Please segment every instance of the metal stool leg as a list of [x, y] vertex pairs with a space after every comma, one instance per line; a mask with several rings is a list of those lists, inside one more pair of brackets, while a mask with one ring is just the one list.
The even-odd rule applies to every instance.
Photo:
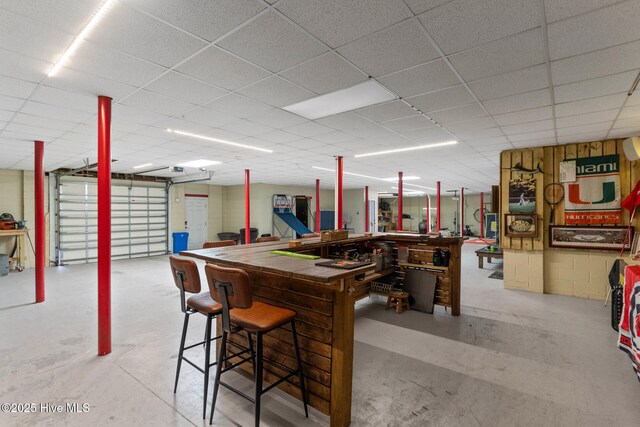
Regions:
[[210, 361], [211, 338], [211, 334], [212, 322], [213, 317], [210, 313], [207, 317], [205, 333], [205, 354], [204, 377], [204, 382], [203, 405], [203, 419], [206, 419], [206, 414], [207, 400], [209, 379]]
[[209, 423], [211, 426], [212, 422], [218, 393], [221, 373], [223, 361], [226, 356], [227, 332], [223, 330], [222, 337], [220, 353], [218, 357], [218, 361], [216, 367], [216, 378], [214, 384], [213, 396], [212, 397], [211, 411]]
[[259, 427], [260, 421], [260, 402], [262, 391], [263, 369], [263, 338], [261, 332], [256, 332], [256, 345], [257, 349], [255, 369], [255, 426]]
[[249, 351], [250, 351], [251, 361], [253, 372], [253, 376], [255, 382], [256, 367], [255, 365], [256, 361], [254, 349], [251, 335], [247, 330], [247, 336]]
[[174, 394], [176, 393], [181, 366], [184, 349], [189, 319], [189, 313], [185, 313], [185, 314], [181, 339], [178, 357], [174, 389]]
[[295, 326], [295, 322], [293, 319], [291, 322], [291, 329], [292, 333], [297, 365], [299, 383], [305, 412], [305, 415], [308, 419], [307, 396], [304, 381], [304, 376], [303, 374], [301, 360], [299, 347], [297, 338], [297, 334]]

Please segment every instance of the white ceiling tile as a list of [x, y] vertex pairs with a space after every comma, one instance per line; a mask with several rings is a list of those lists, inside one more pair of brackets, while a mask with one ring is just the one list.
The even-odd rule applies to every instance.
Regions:
[[275, 6], [278, 10], [321, 40], [334, 48], [338, 47], [396, 23], [411, 16], [410, 12], [401, 0], [370, 0], [366, 2], [345, 2], [341, 0], [326, 0], [315, 2], [310, 2], [303, 0], [282, 0]]
[[278, 76], [274, 75], [250, 86], [241, 89], [237, 92], [249, 97], [269, 104], [278, 107], [282, 107], [308, 99], [314, 96], [312, 92], [292, 84]]
[[640, 122], [640, 108], [639, 104], [634, 106], [627, 106], [621, 110], [618, 119], [636, 119]]
[[499, 126], [503, 126], [549, 119], [553, 118], [552, 106], [546, 106], [537, 108], [493, 116]]
[[441, 142], [455, 139], [451, 135], [442, 129], [438, 127], [433, 127], [429, 128], [425, 128], [408, 131], [403, 134], [415, 141], [420, 142], [428, 143], [429, 142]]
[[551, 97], [549, 89], [541, 89], [535, 91], [488, 100], [482, 102], [486, 109], [493, 115], [500, 114], [551, 105]]
[[167, 118], [167, 116], [162, 114], [125, 105], [119, 104], [114, 104], [112, 111], [112, 122], [121, 119], [143, 124], [148, 125], [161, 121]]
[[294, 125], [283, 129], [285, 131], [297, 135], [305, 137], [313, 137], [320, 134], [332, 132], [333, 130], [332, 128], [316, 123], [312, 121], [307, 121], [307, 122]]
[[437, 60], [426, 64], [421, 65], [380, 78], [380, 82], [398, 96], [404, 97], [408, 97], [435, 91], [461, 84], [459, 80], [443, 60]]
[[628, 138], [632, 136], [637, 136], [640, 132], [640, 124], [636, 125], [638, 126], [633, 127], [619, 128], [615, 128], [608, 134], [607, 138]]
[[191, 0], [187, 2], [177, 2], [173, 0], [123, 0], [129, 5], [140, 8], [146, 12], [163, 20], [185, 31], [209, 41], [213, 41], [263, 10], [265, 6], [256, 0]]
[[19, 110], [23, 103], [25, 103], [25, 99], [1, 95], [0, 96], [0, 109], [5, 110], [15, 111]]
[[408, 20], [358, 40], [338, 49], [338, 52], [344, 56], [350, 61], [370, 75], [376, 77], [384, 75], [439, 58], [439, 53], [432, 45], [422, 30], [420, 24], [414, 20]]
[[96, 97], [100, 95], [110, 96], [114, 101], [116, 101], [133, 92], [135, 87], [111, 80], [66, 68], [60, 73], [53, 78], [47, 79], [43, 85], [81, 94]]
[[58, 129], [44, 128], [30, 125], [26, 125], [15, 122], [12, 122], [7, 125], [4, 132], [11, 132], [18, 133], [26, 135], [31, 135], [33, 139], [54, 139], [62, 135], [67, 131]]
[[273, 109], [273, 107], [264, 103], [236, 94], [232, 93], [218, 99], [206, 105], [205, 107], [233, 116], [243, 118], [249, 117], [264, 113]]
[[620, 108], [628, 95], [624, 94], [617, 94], [600, 97], [581, 100], [558, 104], [555, 107], [555, 111], [556, 117], [562, 117], [567, 116], [607, 110], [615, 108]]
[[67, 131], [72, 129], [79, 123], [71, 121], [63, 120], [57, 118], [55, 119], [21, 113], [17, 113], [15, 117], [11, 122], [15, 123], [37, 127]]
[[475, 100], [464, 85], [454, 87], [445, 89], [404, 99], [409, 103], [425, 113], [461, 106], [475, 102]]
[[613, 123], [612, 121], [597, 123], [595, 123], [584, 125], [560, 128], [557, 129], [557, 133], [560, 142], [560, 137], [569, 137], [573, 135], [577, 135], [589, 133], [598, 133], [599, 135], [598, 139], [603, 139]]
[[237, 120], [237, 117], [222, 113], [209, 108], [200, 107], [184, 113], [184, 119], [191, 122], [214, 127], [217, 127], [231, 122]]
[[526, 0], [485, 0], [481, 1], [467, 0], [455, 0], [426, 12], [419, 17], [421, 21], [439, 46], [447, 55], [518, 33], [539, 26], [539, 7], [537, 2]]
[[[4, 122], [3, 123], [3, 124], [9, 121], [14, 115], [14, 111], [2, 110], [0, 110], [0, 121]], [[0, 125], [0, 129], [2, 129], [3, 125]]]
[[594, 10], [621, 1], [619, 0], [544, 0], [545, 13], [547, 22], [550, 23]]
[[543, 120], [516, 124], [504, 126], [501, 126], [502, 131], [507, 135], [513, 135], [522, 133], [526, 133], [539, 131], [550, 130], [554, 129], [555, 125], [553, 119]]
[[449, 59], [465, 81], [471, 81], [532, 66], [545, 63], [546, 53], [543, 33], [540, 27], [532, 30], [520, 33], [453, 55]]
[[219, 46], [235, 54], [248, 61], [261, 66], [273, 72], [278, 72], [315, 57], [327, 51], [327, 47], [275, 12], [271, 10], [241, 28], [218, 43]]
[[240, 134], [248, 136], [253, 136], [270, 132], [275, 130], [271, 127], [260, 124], [244, 119], [238, 119], [240, 120], [233, 121], [224, 125], [220, 126], [221, 129]]
[[451, 0], [405, 0], [405, 3], [409, 6], [413, 13], [417, 15], [441, 5], [446, 3]]
[[354, 138], [353, 136], [340, 131], [333, 131], [328, 133], [324, 133], [320, 135], [314, 136], [313, 139], [320, 142], [324, 144], [338, 144], [347, 141], [353, 140]]
[[128, 97], [122, 102], [123, 104], [151, 111], [170, 116], [182, 114], [188, 110], [193, 109], [195, 105], [164, 96], [145, 90], [141, 90]]
[[622, 119], [620, 118], [614, 123], [614, 128], [622, 128], [637, 127], [640, 122], [639, 118], [626, 118]]
[[474, 131], [482, 129], [487, 129], [496, 127], [495, 121], [489, 115], [484, 117], [480, 117], [465, 121], [447, 124], [446, 128], [453, 132], [464, 131]]
[[483, 101], [489, 99], [508, 96], [532, 91], [548, 87], [547, 67], [543, 65], [536, 66], [491, 77], [473, 82], [469, 83], [469, 86], [479, 99]]
[[372, 122], [352, 112], [346, 112], [335, 115], [315, 120], [317, 122], [333, 128], [339, 130], [343, 130], [354, 129], [360, 127], [367, 126]]
[[172, 67], [204, 47], [206, 43], [177, 29], [150, 17], [121, 3], [116, 2], [100, 24], [93, 31], [87, 39], [130, 54], [153, 63], [167, 67]]
[[19, 53], [0, 48], [0, 56], [2, 57], [2, 61], [0, 61], [0, 74], [6, 76], [28, 81], [33, 82], [40, 82], [46, 75], [52, 64], [48, 62], [43, 61], [28, 57]]
[[636, 70], [640, 68], [640, 41], [629, 43], [551, 62], [551, 72], [554, 85], [558, 85], [610, 75], [631, 70]]
[[76, 93], [69, 91], [41, 85], [37, 89], [31, 98], [31, 100], [47, 104], [68, 108], [74, 110], [78, 110], [88, 112], [97, 113], [98, 105], [98, 97], [84, 94]]
[[27, 99], [36, 87], [35, 83], [13, 78], [0, 75], [0, 95], [8, 96], [18, 98]]
[[631, 106], [640, 105], [640, 90], [635, 90], [632, 95], [627, 98], [626, 106]]
[[601, 140], [605, 138], [606, 134], [606, 130], [602, 131], [589, 132], [577, 134], [573, 134], [562, 136], [558, 135], [558, 144], [563, 144], [583, 142], [591, 142]]
[[523, 133], [511, 135], [508, 136], [508, 138], [511, 142], [528, 141], [544, 139], [555, 138], [555, 130], [543, 130], [545, 131], [540, 131]]
[[88, 119], [95, 114], [91, 113], [54, 106], [33, 101], [28, 101], [22, 109], [21, 112], [26, 114], [30, 114], [55, 119], [59, 119], [71, 121], [82, 122]]
[[382, 122], [395, 119], [417, 115], [418, 113], [412, 108], [405, 103], [399, 100], [383, 103], [369, 107], [363, 108], [355, 111], [362, 116], [377, 122]]
[[146, 86], [144, 88], [155, 93], [198, 105], [203, 104], [219, 97], [227, 93], [227, 91], [223, 89], [204, 83], [182, 74], [171, 71]]
[[266, 141], [276, 143], [283, 143], [295, 140], [299, 138], [299, 136], [295, 135], [279, 130], [274, 131], [260, 135], [259, 138]]
[[560, 117], [556, 119], [556, 124], [557, 128], [573, 127], [583, 125], [588, 125], [594, 123], [609, 121], [609, 122], [614, 120], [618, 114], [619, 109], [613, 109], [611, 110], [601, 111], [579, 115]]
[[370, 123], [369, 125], [352, 129], [343, 130], [347, 133], [353, 135], [357, 137], [369, 139], [376, 138], [389, 138], [394, 137], [397, 135], [391, 131], [390, 131], [381, 125], [374, 123]]
[[339, 56], [333, 52], [329, 52], [283, 72], [279, 74], [285, 78], [318, 94], [323, 94], [345, 88], [367, 80], [367, 75], [359, 70]]
[[307, 119], [302, 117], [277, 108], [274, 108], [266, 112], [263, 112], [253, 116], [249, 117], [249, 120], [278, 129], [287, 128], [285, 127], [307, 122]]
[[549, 54], [551, 60], [577, 55], [640, 39], [640, 27], [636, 24], [640, 18], [640, 8], [636, 0], [632, 0], [584, 14], [548, 25], [547, 29], [548, 35]]
[[406, 132], [423, 128], [432, 127], [436, 125], [430, 120], [422, 115], [416, 115], [414, 116], [408, 117], [385, 122], [384, 121], [383, 126], [395, 131], [402, 132]]
[[477, 103], [476, 103], [465, 106], [429, 113], [429, 117], [440, 123], [446, 124], [447, 123], [451, 123], [463, 121], [487, 115], [486, 111]]
[[629, 71], [608, 76], [557, 86], [554, 87], [554, 97], [556, 102], [566, 102], [612, 94], [628, 91], [637, 74], [635, 71]]
[[465, 142], [467, 142], [476, 148], [481, 147], [486, 147], [498, 145], [500, 146], [509, 145], [508, 139], [503, 136], [495, 136], [497, 137], [485, 138], [470, 138]]
[[522, 141], [513, 142], [513, 146], [517, 149], [526, 148], [530, 148], [542, 146], [551, 146], [556, 145], [556, 138], [541, 138], [541, 139]]
[[269, 73], [214, 46], [212, 46], [176, 68], [178, 71], [206, 82], [230, 90], [234, 90], [255, 82], [263, 78], [267, 77]]
[[475, 128], [471, 129], [461, 128], [455, 128], [456, 124], [447, 126], [447, 129], [453, 133], [458, 137], [465, 140], [470, 140], [486, 138], [504, 138], [504, 133], [500, 128], [496, 127], [491, 127], [483, 129], [479, 129]]

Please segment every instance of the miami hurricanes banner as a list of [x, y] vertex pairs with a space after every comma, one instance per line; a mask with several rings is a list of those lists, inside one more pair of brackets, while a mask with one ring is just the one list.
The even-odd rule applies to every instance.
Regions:
[[576, 159], [576, 182], [565, 183], [565, 224], [609, 224], [621, 222], [621, 204], [619, 166], [619, 156], [616, 154], [603, 156]]

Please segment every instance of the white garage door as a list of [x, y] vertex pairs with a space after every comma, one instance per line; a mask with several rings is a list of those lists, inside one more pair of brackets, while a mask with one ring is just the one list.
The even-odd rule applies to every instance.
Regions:
[[[167, 193], [164, 184], [159, 185], [143, 182], [131, 182], [113, 181], [111, 202], [112, 206], [112, 259], [141, 257], [167, 253], [168, 245], [168, 214]], [[56, 219], [56, 257], [57, 265], [93, 262], [97, 260], [97, 181], [93, 179], [81, 179], [69, 177], [62, 177], [56, 193], [57, 206]]]

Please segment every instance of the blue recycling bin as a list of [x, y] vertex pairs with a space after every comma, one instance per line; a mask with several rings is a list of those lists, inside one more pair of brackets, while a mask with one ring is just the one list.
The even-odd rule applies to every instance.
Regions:
[[173, 254], [177, 254], [182, 251], [188, 250], [188, 238], [189, 232], [172, 232], [173, 240]]

